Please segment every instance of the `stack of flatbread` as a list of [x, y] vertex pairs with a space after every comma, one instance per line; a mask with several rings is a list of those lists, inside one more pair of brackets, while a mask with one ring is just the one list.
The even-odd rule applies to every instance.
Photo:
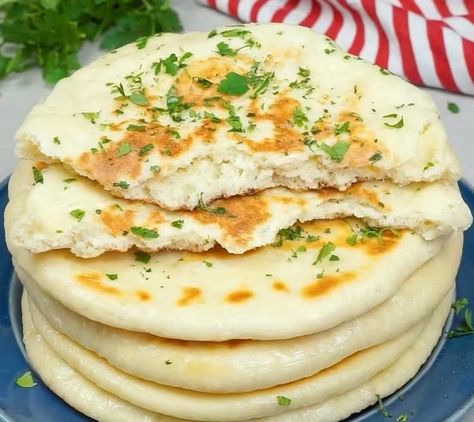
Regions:
[[108, 54], [59, 83], [47, 100], [35, 107], [18, 132], [18, 153], [22, 159], [10, 183], [10, 201], [6, 214], [8, 245], [25, 291], [22, 303], [25, 347], [33, 369], [52, 390], [73, 407], [98, 421], [338, 421], [391, 394], [415, 375], [439, 339], [450, 308], [462, 247], [462, 232], [471, 224], [471, 215], [456, 186], [461, 173], [433, 103], [424, 92], [380, 68], [339, 50], [329, 39], [301, 27], [271, 24], [219, 28], [208, 33], [164, 34], [141, 40]]

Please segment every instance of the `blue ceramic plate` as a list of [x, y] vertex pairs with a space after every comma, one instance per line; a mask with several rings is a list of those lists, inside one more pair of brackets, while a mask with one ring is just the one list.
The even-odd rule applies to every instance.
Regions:
[[[393, 418], [384, 418], [375, 406], [350, 418], [347, 422], [372, 422], [384, 420], [395, 421], [397, 416], [408, 413], [410, 422], [435, 422], [474, 421], [474, 335], [447, 340], [445, 336], [441, 339], [429, 360], [412, 381], [392, 396], [383, 400]], [[29, 368], [21, 341], [21, 327], [20, 304], [21, 288], [12, 268], [11, 259], [4, 242], [3, 221], [0, 227], [0, 421], [17, 422], [82, 422], [91, 420], [74, 410], [56, 396], [36, 377], [37, 385], [32, 388], [21, 388], [15, 385], [15, 380]], [[457, 297], [466, 297], [474, 305], [474, 228], [466, 232], [463, 257], [457, 280]], [[7, 199], [7, 182], [3, 181], [0, 185], [0, 214], [2, 218]], [[474, 192], [464, 184], [461, 184], [461, 191], [470, 208], [474, 210]], [[458, 320], [451, 317], [448, 321], [445, 331], [458, 324]]]

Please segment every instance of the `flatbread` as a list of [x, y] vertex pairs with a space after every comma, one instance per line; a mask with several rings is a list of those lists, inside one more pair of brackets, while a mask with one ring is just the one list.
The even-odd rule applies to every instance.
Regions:
[[418, 181], [459, 180], [460, 167], [449, 146], [436, 109], [428, 94], [386, 71], [342, 51], [328, 38], [304, 27], [277, 24], [259, 25], [252, 24], [218, 29], [209, 33], [165, 34], [148, 38], [146, 45], [133, 43], [111, 52], [58, 83], [50, 96], [33, 109], [17, 133], [19, 155], [23, 158], [38, 157], [64, 163], [80, 174], [96, 180], [114, 195], [154, 202], [171, 209], [196, 207], [201, 199], [206, 203], [216, 198], [232, 196], [276, 186], [304, 189], [331, 186], [343, 189], [357, 180], [388, 179], [401, 184]]
[[[312, 421], [321, 419], [310, 419], [333, 405], [334, 397], [305, 408], [297, 409], [303, 402], [303, 397], [316, 402], [338, 390], [343, 393], [335, 396], [336, 400], [343, 403], [343, 412], [351, 413], [360, 409], [360, 402], [354, 402], [354, 395], [361, 396], [366, 401], [371, 400], [368, 405], [376, 399], [367, 397], [367, 390], [379, 385], [381, 377], [386, 379], [386, 371], [376, 371], [371, 379], [367, 380], [350, 392], [348, 401], [343, 399], [346, 388], [357, 379], [364, 379], [363, 373], [384, 365], [390, 361], [403, 342], [405, 347], [405, 353], [401, 352], [401, 357], [384, 369], [396, 374], [381, 391], [382, 397], [392, 392], [402, 384], [411, 378], [430, 353], [439, 336], [450, 307], [450, 297], [447, 297], [418, 337], [406, 342], [410, 332], [396, 340], [358, 354], [344, 361], [340, 364], [319, 374], [312, 379], [307, 379], [288, 385], [276, 387], [274, 399], [267, 403], [252, 400], [259, 392], [237, 395], [237, 399], [231, 395], [211, 395], [166, 387], [132, 378], [114, 369], [97, 357], [69, 340], [37, 320], [38, 315], [33, 314], [34, 328], [26, 305], [24, 309], [25, 342], [27, 353], [34, 367], [50, 387], [68, 401], [74, 391], [82, 391], [80, 395], [72, 400], [75, 407], [87, 414], [92, 410], [97, 414], [103, 411], [103, 406], [93, 407], [88, 402], [97, 391], [101, 397], [103, 385], [116, 391], [130, 393], [131, 399], [154, 407], [171, 408], [173, 413], [188, 414], [194, 421], [202, 414], [207, 415], [206, 420], [217, 420], [223, 421], [242, 420], [244, 414], [261, 413], [266, 406], [273, 415], [258, 420]], [[115, 395], [107, 395], [107, 402], [111, 401], [111, 408], [108, 415], [100, 415], [99, 420], [112, 420], [115, 412], [114, 405], [124, 403], [121, 398], [114, 403]], [[278, 407], [277, 396], [279, 392], [292, 400], [289, 408]], [[162, 420], [160, 414], [146, 413], [139, 416], [150, 418], [145, 420]], [[301, 383], [314, 386], [316, 398], [311, 393], [312, 388], [302, 389]], [[179, 395], [188, 396], [184, 404], [179, 405]], [[130, 410], [141, 412], [143, 408], [132, 405]], [[89, 376], [101, 385], [86, 382]], [[220, 402], [225, 402], [228, 407], [220, 410]], [[67, 378], [62, 375], [67, 369], [69, 373]], [[210, 396], [207, 403], [202, 396]], [[245, 397], [246, 401], [239, 401], [240, 396]], [[219, 419], [215, 415], [220, 411], [221, 415]], [[247, 410], [253, 406], [260, 408]], [[85, 379], [82, 371], [87, 374]], [[329, 420], [326, 416], [323, 420]]]
[[[7, 246], [17, 262], [45, 292], [73, 311], [90, 319], [120, 328], [179, 339], [219, 341], [233, 339], [254, 339], [263, 340], [289, 338], [318, 332], [361, 315], [393, 295], [409, 275], [437, 253], [446, 239], [442, 238], [426, 241], [421, 236], [405, 230], [394, 234], [390, 231], [371, 233], [380, 237], [358, 237], [355, 243], [353, 230], [359, 223], [355, 220], [322, 220], [301, 225], [302, 234], [297, 240], [282, 240], [281, 246], [268, 246], [240, 255], [231, 255], [217, 249], [199, 253], [178, 251], [163, 251], [146, 258], [131, 252], [120, 253], [112, 252], [88, 260], [80, 259], [65, 251], [52, 251], [35, 255], [12, 243], [7, 233]], [[16, 216], [13, 206], [6, 211], [6, 232], [9, 233]]]
[[[390, 182], [359, 182], [343, 192], [333, 189], [313, 191], [293, 191], [283, 188], [273, 188], [253, 195], [220, 200], [210, 204], [208, 210], [180, 211], [168, 211], [152, 204], [117, 199], [93, 182], [68, 172], [60, 165], [46, 166], [35, 165], [42, 170], [43, 183], [34, 183], [31, 161], [22, 161], [10, 181], [10, 200], [19, 211], [10, 233], [12, 240], [35, 254], [54, 249], [70, 249], [76, 256], [90, 258], [111, 250], [125, 251], [135, 246], [150, 253], [165, 248], [198, 251], [207, 250], [218, 244], [229, 252], [240, 254], [257, 247], [273, 243], [279, 231], [298, 222], [354, 216], [375, 227], [409, 228], [415, 231], [428, 240], [467, 228], [472, 220], [469, 209], [460, 195], [458, 187], [452, 183], [419, 183], [400, 187]], [[142, 237], [132, 232], [131, 227], [145, 227], [156, 232], [156, 237]], [[76, 209], [84, 213], [79, 219], [70, 215]], [[212, 211], [225, 209], [221, 215]]]
[[200, 391], [224, 393], [262, 389], [300, 379], [314, 374], [357, 352], [400, 336], [416, 323], [431, 314], [453, 285], [461, 254], [462, 236], [458, 235], [449, 241], [440, 253], [411, 275], [399, 290], [385, 302], [362, 316], [317, 334], [285, 340], [269, 341], [251, 341], [205, 342], [176, 341], [118, 329], [101, 324], [75, 314], [41, 291], [30, 278], [19, 270], [19, 276], [29, 292], [29, 296], [52, 327], [105, 359], [113, 366], [129, 374], [162, 384]]

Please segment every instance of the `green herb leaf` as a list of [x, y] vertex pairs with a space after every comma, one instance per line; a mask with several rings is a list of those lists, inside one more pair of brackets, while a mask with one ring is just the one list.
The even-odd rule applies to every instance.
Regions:
[[146, 127], [142, 125], [129, 124], [126, 129], [126, 130], [133, 131], [144, 132], [146, 129]]
[[396, 419], [396, 422], [407, 422], [409, 421], [409, 417], [407, 413], [399, 415]]
[[43, 184], [44, 182], [44, 178], [42, 172], [37, 167], [33, 166], [32, 169], [34, 181], [34, 184]]
[[106, 275], [108, 279], [113, 280], [111, 281], [116, 280], [117, 280], [118, 276], [118, 274], [116, 273], [107, 273]]
[[119, 147], [116, 152], [116, 157], [121, 157], [128, 154], [132, 151], [132, 149], [129, 143], [121, 143], [119, 146]]
[[320, 250], [316, 259], [313, 263], [313, 265], [316, 265], [320, 263], [328, 256], [332, 254], [332, 253], [335, 249], [335, 245], [331, 242], [325, 242]]
[[237, 53], [237, 51], [231, 48], [227, 43], [223, 42], [219, 42], [217, 45], [217, 53], [222, 56], [228, 56], [232, 57], [236, 55]]
[[35, 382], [33, 377], [31, 371], [27, 371], [21, 375], [15, 380], [15, 384], [20, 387], [23, 388], [31, 388], [37, 385], [37, 383]]
[[380, 395], [378, 394], [376, 394], [379, 410], [382, 415], [382, 416], [390, 418], [392, 416], [382, 401]]
[[129, 96], [129, 100], [133, 103], [139, 106], [148, 106], [149, 104], [148, 98], [146, 97], [144, 93], [140, 92], [134, 92]]
[[145, 145], [139, 150], [139, 156], [142, 157], [148, 155], [150, 151], [154, 148], [154, 145], [150, 143]]
[[344, 123], [336, 125], [335, 129], [334, 130], [334, 134], [337, 136], [345, 132], [350, 133], [349, 127], [350, 123], [349, 121], [345, 121]]
[[[222, 120], [215, 115], [215, 114], [210, 112], [204, 111], [204, 117], [209, 119], [214, 123], [218, 123]], [[234, 128], [232, 125], [232, 124], [230, 125]]]
[[234, 96], [240, 96], [246, 93], [249, 89], [248, 84], [246, 77], [241, 75], [234, 72], [229, 72], [223, 80], [219, 84], [218, 88], [218, 92], [229, 95]]
[[150, 254], [147, 253], [142, 251], [138, 251], [134, 253], [135, 257], [135, 260], [143, 263], [148, 264], [151, 258]]
[[298, 127], [302, 127], [306, 124], [308, 123], [308, 119], [306, 115], [301, 108], [301, 107], [297, 106], [293, 111], [293, 112], [292, 116], [294, 125]]
[[206, 261], [204, 260], [203, 262], [206, 266], [207, 267], [209, 268], [213, 266], [213, 263], [208, 261]]
[[130, 186], [128, 182], [124, 181], [114, 182], [113, 185], [115, 187], [120, 187], [122, 189], [128, 189]]
[[452, 305], [451, 307], [454, 311], [456, 316], [457, 315], [469, 304], [469, 303], [468, 299], [464, 297], [457, 299]]
[[[384, 125], [391, 128], [401, 128], [405, 125], [404, 124], [403, 116], [401, 116], [399, 120], [395, 123], [391, 124], [391, 123], [384, 122]], [[382, 116], [385, 118], [398, 118], [398, 115], [394, 113], [386, 115]]]
[[158, 232], [156, 230], [150, 229], [143, 227], [137, 226], [133, 226], [129, 229], [134, 235], [147, 239], [151, 239], [158, 238], [159, 236]]
[[427, 162], [424, 167], [423, 170], [424, 171], [425, 171], [434, 166], [435, 165], [431, 162]]
[[82, 112], [83, 117], [88, 120], [93, 124], [95, 124], [97, 119], [99, 118], [100, 112]]
[[458, 105], [456, 103], [452, 102], [448, 102], [447, 107], [450, 112], [455, 114], [459, 113], [460, 109]]
[[136, 44], [137, 49], [141, 49], [145, 48], [150, 37], [148, 36], [141, 36], [143, 37], [139, 37], [135, 42], [135, 46]]
[[278, 397], [277, 395], [277, 402], [279, 406], [285, 407], [290, 405], [292, 400], [284, 396], [279, 395]]
[[171, 221], [171, 226], [178, 229], [182, 229], [182, 228], [184, 224], [184, 220], [180, 219], [182, 220], [176, 220], [172, 222]]
[[381, 160], [383, 158], [381, 153], [379, 152], [375, 152], [369, 159], [369, 160], [372, 164], [376, 162]]
[[61, 143], [59, 137], [55, 136], [53, 139], [54, 144], [60, 145]]
[[75, 219], [80, 222], [83, 218], [85, 215], [85, 211], [81, 209], [75, 209], [71, 211], [70, 211], [69, 215]]
[[197, 208], [203, 211], [211, 213], [218, 215], [226, 216], [228, 217], [235, 218], [235, 215], [233, 215], [227, 212], [226, 208], [222, 207], [214, 207], [216, 208], [211, 207], [206, 204], [205, 203], [202, 197], [204, 193], [201, 193], [198, 202]]
[[160, 166], [156, 165], [152, 165], [151, 167], [150, 165], [150, 170], [154, 173], [159, 173], [161, 169], [160, 170]]
[[207, 79], [200, 77], [194, 77], [193, 80], [202, 88], [206, 89], [212, 86], [213, 84], [212, 82]]
[[350, 142], [338, 140], [333, 146], [330, 146], [323, 142], [323, 143], [318, 145], [319, 148], [328, 154], [333, 161], [340, 162], [344, 157], [350, 146]]

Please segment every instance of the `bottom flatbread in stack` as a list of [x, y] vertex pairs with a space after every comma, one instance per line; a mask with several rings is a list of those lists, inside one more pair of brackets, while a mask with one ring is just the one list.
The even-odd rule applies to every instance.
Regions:
[[[169, 339], [109, 326], [76, 313], [45, 291], [38, 274], [34, 278], [15, 260], [17, 271], [26, 289], [23, 299], [25, 347], [34, 368], [53, 391], [78, 410], [100, 421], [281, 421], [336, 421], [362, 409], [394, 391], [410, 379], [424, 362], [439, 338], [452, 300], [454, 281], [462, 250], [462, 235], [458, 233], [441, 243], [441, 249], [430, 259], [406, 278], [398, 282], [393, 293], [375, 307], [368, 308], [355, 317], [307, 335], [279, 340], [230, 340], [218, 342]], [[325, 226], [331, 226], [335, 236], [338, 232], [338, 224], [325, 220]]]

